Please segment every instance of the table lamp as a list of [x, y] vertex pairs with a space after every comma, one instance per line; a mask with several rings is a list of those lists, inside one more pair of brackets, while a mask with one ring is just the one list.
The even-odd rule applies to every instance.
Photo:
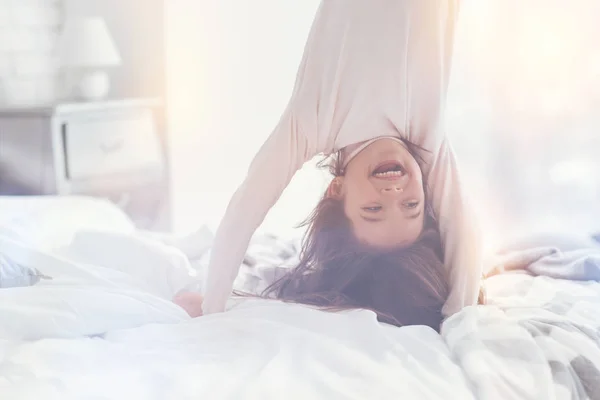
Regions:
[[66, 21], [59, 45], [59, 60], [62, 67], [71, 69], [77, 72], [77, 81], [75, 85], [77, 96], [84, 100], [100, 100], [106, 97], [110, 88], [110, 80], [105, 68], [117, 66], [121, 63], [121, 58], [104, 20], [99, 17], [79, 17]]

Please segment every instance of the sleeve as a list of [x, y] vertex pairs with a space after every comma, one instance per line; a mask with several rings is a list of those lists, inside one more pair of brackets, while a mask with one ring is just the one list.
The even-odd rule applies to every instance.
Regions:
[[445, 132], [441, 127], [447, 99], [447, 90], [450, 77], [455, 33], [460, 0], [419, 1], [413, 12], [410, 36], [414, 37], [407, 51], [407, 85], [406, 92], [408, 108], [408, 114], [407, 139], [426, 150], [425, 159], [428, 165], [432, 164], [445, 139]]
[[459, 170], [454, 153], [448, 141], [443, 140], [437, 156], [428, 175], [428, 183], [430, 190], [430, 200], [437, 220], [444, 249], [444, 262], [449, 285], [449, 295], [442, 312], [447, 317], [459, 311], [463, 308], [477, 303], [481, 281], [483, 264], [482, 237], [476, 212], [465, 193]]
[[286, 110], [274, 131], [263, 145], [251, 163], [247, 176], [230, 201], [225, 214], [216, 233], [208, 269], [205, 298], [203, 304], [203, 313], [208, 314], [224, 311], [226, 303], [232, 291], [234, 281], [238, 273], [252, 236], [263, 220], [269, 210], [276, 202], [297, 170], [313, 155], [306, 137], [303, 133], [292, 104]]
[[[203, 308], [203, 313], [207, 314], [224, 311], [226, 303], [232, 291], [234, 281], [239, 271], [252, 236], [270, 209], [278, 199], [295, 173], [304, 163], [323, 150], [318, 137], [318, 112], [322, 81], [323, 59], [318, 51], [320, 43], [330, 37], [323, 31], [327, 25], [323, 1], [317, 12], [306, 43], [290, 102], [274, 131], [263, 145], [252, 162], [245, 180], [232, 197], [216, 234], [209, 264]], [[334, 40], [340, 35], [333, 35]]]
[[451, 67], [456, 26], [459, 8], [459, 0], [449, 0], [437, 2], [422, 1], [414, 11], [414, 23], [411, 28], [416, 39], [408, 53], [408, 85], [407, 92], [410, 116], [407, 139], [425, 150], [423, 156], [425, 163], [423, 170], [430, 190], [429, 195], [433, 210], [438, 223], [444, 250], [444, 262], [449, 282], [450, 293], [443, 311], [446, 316], [453, 314], [465, 306], [476, 304], [479, 291], [482, 269], [482, 245], [479, 225], [475, 210], [470, 205], [462, 183], [456, 157], [443, 128], [443, 118]]

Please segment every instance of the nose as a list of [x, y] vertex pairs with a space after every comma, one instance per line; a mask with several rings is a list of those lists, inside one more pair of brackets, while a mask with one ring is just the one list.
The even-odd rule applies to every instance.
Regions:
[[404, 191], [404, 187], [403, 186], [398, 184], [393, 184], [395, 185], [390, 185], [385, 187], [380, 190], [382, 194], [387, 195], [391, 195], [400, 194]]

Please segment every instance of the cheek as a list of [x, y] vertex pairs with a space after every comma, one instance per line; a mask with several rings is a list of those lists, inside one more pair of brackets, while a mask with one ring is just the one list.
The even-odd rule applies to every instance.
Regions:
[[424, 196], [424, 187], [423, 180], [421, 176], [419, 176], [414, 178], [414, 184], [417, 189], [419, 192], [419, 197]]
[[369, 203], [369, 197], [366, 190], [361, 183], [353, 180], [349, 180], [344, 186], [343, 191], [343, 196], [344, 212], [347, 218], [353, 220], [358, 214], [360, 209], [364, 204]]
[[357, 192], [352, 185], [348, 185], [344, 187], [343, 194], [344, 210], [347, 217], [350, 217], [353, 209], [357, 208], [357, 204], [359, 201], [357, 198]]
[[410, 182], [410, 186], [417, 190], [421, 193], [424, 193], [424, 187], [423, 176], [420, 168], [417, 162], [415, 161], [414, 160], [414, 165], [411, 165], [410, 169], [411, 173]]
[[419, 164], [414, 158], [410, 157], [409, 166], [410, 171], [411, 171], [414, 176], [419, 178], [419, 180], [422, 180], [422, 171]]
[[368, 201], [369, 187], [370, 185], [367, 179], [357, 179], [347, 178], [344, 182], [343, 190], [342, 191], [345, 203], [348, 206], [354, 206], [358, 204]]

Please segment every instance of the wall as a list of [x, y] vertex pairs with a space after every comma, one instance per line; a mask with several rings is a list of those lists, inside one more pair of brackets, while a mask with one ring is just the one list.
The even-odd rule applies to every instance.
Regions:
[[0, 0], [0, 105], [19, 105], [51, 101], [55, 97], [58, 77], [58, 70], [53, 53], [58, 37], [62, 17], [61, 0]]
[[[44, 103], [59, 96], [60, 78], [53, 54], [64, 18], [77, 15], [100, 15], [105, 18], [122, 56], [124, 65], [112, 70], [112, 97], [163, 96], [165, 86], [165, 58], [170, 66], [168, 73], [171, 149], [175, 203], [172, 211], [177, 231], [188, 231], [206, 222], [214, 226], [220, 219], [230, 196], [242, 179], [252, 157], [276, 123], [290, 93], [304, 44], [318, 1], [312, 0], [290, 3], [277, 0], [259, 0], [251, 3], [234, 0], [212, 1], [174, 0], [168, 2], [167, 19], [169, 26], [169, 55], [165, 57], [163, 31], [163, 0], [0, 0], [0, 105]], [[307, 215], [323, 188], [320, 178], [310, 166], [300, 173], [266, 221], [268, 230], [280, 231], [284, 227], [291, 227]]]
[[[213, 227], [217, 225], [224, 212], [230, 197], [245, 175], [251, 159], [275, 126], [290, 96], [306, 38], [319, 2], [315, 0], [292, 1], [268, 0], [243, 1], [235, 0], [205, 1], [173, 0], [167, 3], [167, 69], [170, 134], [173, 175], [173, 208], [174, 226], [177, 231], [190, 231], [204, 223]], [[269, 214], [262, 228], [267, 231], [283, 234], [294, 234], [292, 227], [305, 218], [316, 203], [326, 184], [321, 174], [310, 165], [299, 172], [276, 206]]]
[[61, 84], [62, 80], [55, 55], [55, 51], [64, 17], [80, 15], [98, 15], [105, 18], [122, 56], [123, 65], [110, 71], [112, 78], [111, 97], [164, 96], [165, 76], [163, 21], [164, 21], [163, 0], [101, 0], [0, 0], [0, 105], [27, 105], [51, 102], [62, 95]]
[[164, 11], [163, 6], [164, 0], [63, 0], [66, 17], [85, 16], [100, 16], [104, 18], [114, 39], [122, 59], [122, 65], [110, 70], [111, 78], [111, 97], [163, 97], [165, 92], [165, 69], [164, 34]]

